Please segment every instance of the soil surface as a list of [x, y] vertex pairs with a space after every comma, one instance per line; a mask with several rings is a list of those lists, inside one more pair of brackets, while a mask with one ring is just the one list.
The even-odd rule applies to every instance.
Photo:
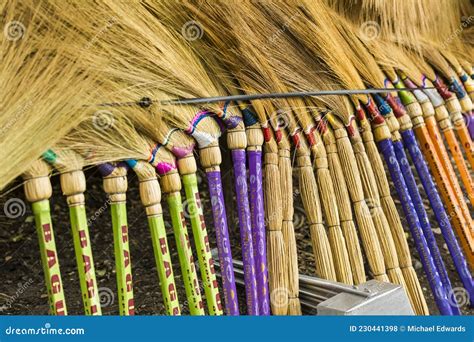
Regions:
[[[48, 302], [41, 264], [34, 222], [30, 207], [26, 202], [24, 214], [16, 218], [7, 218], [0, 209], [0, 314], [15, 315], [48, 315]], [[149, 231], [144, 210], [139, 198], [137, 177], [130, 171], [129, 176], [129, 190], [127, 194], [127, 204], [136, 313], [142, 315], [159, 315], [165, 313], [162, 302]], [[88, 218], [94, 217], [89, 226], [98, 283], [102, 295], [103, 315], [118, 315], [118, 302], [115, 295], [116, 289], [112, 231], [110, 213], [99, 173], [94, 169], [86, 170], [88, 188], [86, 196]], [[54, 191], [51, 200], [52, 218], [68, 311], [69, 315], [82, 315], [83, 310], [69, 220], [68, 208], [60, 190], [59, 177], [51, 177]], [[295, 212], [294, 223], [298, 246], [298, 257], [300, 273], [314, 275], [314, 264], [307, 220], [299, 196], [295, 196]], [[241, 260], [238, 223], [233, 204], [233, 182], [229, 154], [226, 150], [222, 171], [224, 186], [226, 193], [227, 213], [234, 257]], [[431, 209], [425, 199], [426, 206], [436, 238], [452, 283], [453, 288], [463, 288]], [[188, 313], [185, 293], [172, 231], [165, 201], [163, 200], [166, 225], [168, 229], [168, 239], [174, 263], [175, 278], [183, 314]], [[439, 314], [412, 239], [406, 227], [408, 242], [411, 250], [415, 268], [420, 280], [431, 314], [435, 315]], [[211, 246], [216, 247], [215, 235], [210, 214], [210, 201], [204, 175], [201, 171], [199, 175], [201, 195]], [[8, 199], [15, 198], [25, 201], [21, 183], [17, 182], [0, 199], [2, 209]], [[242, 313], [246, 313], [244, 290], [239, 287], [239, 301]], [[474, 311], [465, 305], [462, 309], [463, 314], [472, 315]], [[294, 178], [294, 185], [296, 190], [298, 180]], [[400, 203], [396, 200], [399, 211], [401, 213]], [[407, 225], [404, 219], [402, 224]]]

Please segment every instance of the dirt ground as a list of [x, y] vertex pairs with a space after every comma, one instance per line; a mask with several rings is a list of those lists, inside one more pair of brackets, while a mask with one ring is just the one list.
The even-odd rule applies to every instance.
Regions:
[[[0, 209], [0, 314], [15, 315], [48, 315], [48, 302], [40, 260], [37, 238], [31, 211], [27, 203], [25, 214], [15, 219], [7, 218]], [[159, 315], [164, 313], [149, 231], [145, 213], [139, 199], [138, 182], [132, 171], [129, 175], [129, 190], [127, 194], [127, 203], [136, 313], [142, 315]], [[111, 221], [106, 196], [102, 189], [101, 177], [95, 169], [86, 170], [88, 189], [86, 195], [88, 217], [96, 217], [89, 226], [98, 283], [102, 296], [103, 313], [107, 315], [118, 314], [118, 302], [115, 297], [116, 289]], [[54, 193], [51, 199], [52, 217], [68, 311], [70, 315], [81, 315], [83, 311], [69, 220], [68, 209], [64, 198], [61, 194], [58, 177], [52, 177]], [[300, 273], [314, 275], [314, 264], [308, 226], [299, 196], [296, 196], [294, 222], [298, 246], [298, 257]], [[433, 214], [426, 199], [426, 207], [430, 216], [432, 226], [446, 265], [453, 287], [462, 287]], [[411, 237], [407, 234], [415, 268], [423, 288], [432, 315], [439, 314]], [[185, 302], [185, 296], [172, 229], [167, 223], [170, 248], [173, 254], [175, 278], [181, 305]], [[234, 257], [240, 259], [238, 223], [233, 207], [229, 206], [227, 210]], [[0, 197], [0, 208], [10, 198], [26, 199], [19, 181], [8, 194]], [[233, 189], [231, 172], [225, 171], [230, 169], [230, 161], [225, 157], [222, 169], [224, 189], [228, 190]], [[199, 174], [201, 195], [204, 208], [211, 208], [204, 174]], [[215, 235], [209, 210], [205, 211], [211, 246], [216, 247]], [[242, 313], [246, 313], [244, 291], [240, 287], [239, 298]], [[463, 314], [472, 315], [474, 311], [466, 306], [462, 308]], [[232, 202], [232, 191], [227, 191], [226, 205]], [[164, 200], [165, 222], [171, 222], [167, 214], [167, 206]], [[187, 307], [183, 304], [182, 313], [187, 314]], [[293, 186], [297, 186], [296, 177]], [[400, 213], [401, 208], [396, 201]]]

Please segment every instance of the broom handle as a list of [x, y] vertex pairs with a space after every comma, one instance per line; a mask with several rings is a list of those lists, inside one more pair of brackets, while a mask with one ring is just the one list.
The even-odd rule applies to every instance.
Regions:
[[[452, 202], [456, 203], [462, 213], [466, 224], [463, 227], [471, 244], [474, 242], [470, 234], [473, 226], [471, 216], [463, 195], [455, 173], [438, 128], [434, 119], [430, 119], [425, 121], [426, 126], [430, 137], [433, 142], [433, 145], [435, 149], [435, 153], [439, 156], [439, 160], [442, 166], [444, 172], [447, 176], [446, 179], [452, 190], [453, 197]], [[450, 139], [451, 135], [445, 135], [445, 139]], [[415, 133], [417, 133], [416, 129], [419, 127], [415, 128]]]
[[452, 129], [448, 129], [443, 131], [449, 149], [457, 167], [462, 182], [470, 200], [471, 205], [474, 205], [474, 184], [471, 177], [469, 170], [466, 164], [460, 147], [458, 142]]
[[165, 308], [168, 315], [180, 315], [180, 310], [178, 296], [173, 273], [172, 262], [168, 244], [166, 232], [162, 214], [155, 216], [148, 216], [148, 222], [151, 234], [152, 241], [155, 259], [160, 282], [161, 291]]
[[249, 315], [259, 315], [259, 311], [256, 276], [255, 271], [255, 262], [251, 224], [250, 215], [250, 207], [248, 195], [248, 189], [246, 167], [246, 151], [242, 149], [236, 149], [231, 152], [232, 154], [236, 196], [240, 231], [242, 255], [247, 306]]
[[50, 306], [50, 312], [55, 315], [67, 315], [67, 311], [63, 289], [58, 258], [50, 212], [50, 207], [49, 200], [45, 199], [32, 203], [32, 208], [35, 218], [36, 228], [38, 236], [40, 250], [41, 260], [45, 277], [45, 282], [47, 287]]
[[429, 250], [421, 229], [419, 220], [417, 216], [404, 179], [403, 180], [402, 172], [396, 158], [393, 145], [391, 139], [384, 139], [378, 142], [381, 151], [388, 166], [389, 172], [402, 205], [404, 213], [408, 222], [418, 252], [439, 310], [444, 315], [452, 315], [452, 311], [450, 306], [444, 289]]
[[113, 231], [114, 247], [118, 293], [119, 301], [119, 309], [120, 315], [134, 315], [134, 300], [132, 280], [131, 262], [130, 255], [128, 229], [126, 206], [126, 202], [112, 202], [111, 205], [112, 225]]
[[439, 189], [443, 201], [450, 213], [450, 220], [454, 229], [455, 229], [462, 248], [467, 258], [467, 260], [472, 269], [474, 266], [474, 246], [470, 239], [468, 227], [463, 213], [457, 201], [457, 197], [456, 197], [448, 179], [448, 177], [437, 153], [436, 154], [435, 141], [431, 141], [427, 128], [423, 126], [418, 126], [413, 130], [420, 144], [420, 148], [425, 156], [433, 176]]
[[438, 222], [456, 268], [463, 284], [471, 299], [471, 304], [474, 300], [474, 292], [472, 276], [452, 228], [449, 219], [431, 175], [429, 171], [425, 160], [419, 148], [412, 130], [407, 130], [401, 133], [405, 145], [409, 147], [408, 150], [418, 173], [435, 215]]
[[193, 213], [189, 213], [193, 235], [196, 247], [201, 274], [208, 308], [210, 315], [223, 315], [222, 307], [213, 260], [209, 245], [208, 235], [204, 218], [197, 182], [197, 178], [195, 173], [182, 175], [182, 180], [184, 187], [188, 204], [188, 208], [192, 208]]
[[465, 124], [464, 124], [460, 126], [455, 125], [456, 132], [470, 164], [472, 169], [474, 169], [474, 149], [470, 135], [467, 129]]
[[86, 212], [84, 204], [78, 204], [76, 205], [70, 205], [69, 209], [71, 226], [76, 257], [77, 266], [79, 275], [80, 284], [85, 312], [86, 315], [101, 315], [101, 311], [99, 291], [98, 291], [92, 252], [88, 225], [87, 220]]
[[471, 140], [471, 141], [474, 140], [474, 110], [471, 110], [467, 115], [468, 125], [468, 129]]
[[181, 196], [179, 192], [169, 193], [167, 197], [167, 202], [169, 206], [176, 243], [180, 265], [183, 276], [188, 305], [191, 315], [204, 315], [205, 313], [201, 296], [197, 273], [195, 268], [193, 255], [185, 222]]
[[259, 311], [259, 315], [270, 315], [270, 304], [268, 277], [265, 228], [264, 217], [263, 183], [262, 174], [262, 152], [257, 150], [247, 151], [249, 163], [250, 197], [250, 203], [251, 217], [253, 232], [253, 240], [255, 259], [257, 284]]
[[[432, 258], [437, 270], [444, 289], [448, 297], [452, 297], [449, 300], [453, 314], [457, 315], [461, 314], [456, 304], [457, 302], [453, 295], [452, 286], [437, 244], [427, 215], [413, 174], [401, 141], [394, 141], [393, 145], [396, 157], [401, 170], [420, 223], [421, 228]], [[418, 147], [415, 145], [411, 145], [410, 150]]]
[[239, 310], [232, 258], [227, 222], [222, 186], [221, 176], [220, 171], [207, 171], [206, 173], [208, 181], [214, 222], [217, 238], [217, 244], [221, 270], [224, 293], [226, 313], [229, 315], [239, 315]]

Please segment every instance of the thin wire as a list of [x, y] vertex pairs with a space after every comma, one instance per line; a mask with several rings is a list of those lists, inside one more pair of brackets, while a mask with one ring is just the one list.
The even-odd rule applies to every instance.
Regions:
[[198, 104], [220, 102], [245, 101], [268, 99], [279, 99], [284, 98], [307, 97], [337, 95], [375, 94], [381, 93], [407, 91], [413, 92], [415, 90], [436, 89], [433, 87], [427, 87], [423, 88], [377, 88], [353, 90], [329, 90], [307, 91], [276, 93], [249, 94], [243, 95], [236, 95], [194, 98], [180, 98], [168, 100], [155, 100], [148, 98], [143, 98], [137, 102], [124, 102], [106, 103], [98, 104], [98, 106], [106, 107], [127, 106], [139, 105], [143, 107], [147, 107], [154, 103], [159, 103], [163, 105], [190, 104]]

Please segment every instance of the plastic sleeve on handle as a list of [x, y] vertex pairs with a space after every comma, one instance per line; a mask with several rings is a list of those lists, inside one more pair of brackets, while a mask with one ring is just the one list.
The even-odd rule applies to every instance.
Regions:
[[168, 195], [167, 200], [170, 210], [171, 217], [178, 253], [179, 260], [184, 282], [188, 304], [191, 315], [205, 315], [196, 269], [185, 221], [183, 208], [180, 193], [176, 192]]
[[50, 307], [50, 312], [54, 315], [67, 315], [67, 311], [64, 293], [59, 264], [58, 255], [55, 243], [54, 235], [50, 211], [50, 205], [48, 200], [43, 200], [31, 204], [35, 218], [36, 228], [38, 236], [42, 266], [44, 271], [45, 281], [47, 288]]
[[421, 261], [426, 274], [436, 302], [440, 312], [444, 315], [452, 315], [452, 311], [435, 265], [432, 258], [421, 228], [417, 215], [410, 196], [393, 148], [392, 140], [384, 139], [378, 143], [379, 148], [382, 153], [387, 164], [393, 182], [399, 198], [412, 235]]
[[208, 181], [213, 217], [217, 238], [217, 244], [221, 270], [225, 302], [225, 310], [228, 315], [239, 315], [239, 310], [232, 258], [224, 201], [220, 171], [210, 171], [206, 173]]
[[173, 273], [172, 262], [167, 240], [167, 236], [162, 215], [157, 216], [149, 216], [148, 220], [152, 241], [155, 259], [160, 282], [162, 296], [165, 308], [168, 315], [180, 315], [180, 311], [178, 295]]
[[425, 160], [419, 148], [412, 130], [407, 130], [401, 133], [403, 140], [408, 148], [410, 156], [414, 163], [435, 215], [440, 228], [449, 250], [457, 271], [472, 301], [474, 301], [473, 280], [466, 261], [458, 242], [439, 194], [428, 168]]
[[258, 292], [257, 296], [259, 304], [259, 311], [260, 315], [270, 315], [270, 303], [269, 292], [266, 241], [264, 214], [263, 186], [262, 171], [262, 151], [248, 151], [249, 167], [250, 204], [252, 229], [252, 239], [254, 247], [257, 287]]
[[201, 272], [201, 277], [203, 282], [207, 305], [210, 315], [222, 315], [223, 313], [221, 300], [215, 271], [214, 266], [214, 262], [210, 248], [207, 230], [199, 194], [196, 174], [193, 173], [182, 176], [182, 181], [185, 189], [187, 205], [185, 209], [187, 215], [191, 223], [195, 243]]
[[90, 238], [85, 207], [82, 203], [81, 205], [71, 206], [69, 207], [71, 225], [77, 264], [82, 295], [85, 312], [86, 315], [101, 315], [101, 311], [100, 298], [98, 290]]
[[129, 243], [128, 226], [127, 220], [126, 203], [122, 202], [118, 203], [111, 203], [112, 223], [113, 230], [114, 248], [119, 303], [119, 309], [120, 315], [134, 315], [134, 301], [132, 277], [131, 263]]
[[[420, 223], [421, 228], [435, 265], [447, 296], [449, 297], [453, 295], [452, 286], [438, 247], [426, 212], [413, 174], [404, 150], [404, 147], [401, 141], [392, 142], [393, 144], [396, 156], [406, 184]], [[460, 314], [459, 308], [457, 307], [455, 298], [454, 297], [449, 299], [453, 313]]]
[[245, 150], [232, 150], [232, 154], [234, 174], [234, 178], [240, 231], [242, 254], [247, 305], [249, 315], [259, 315], [257, 287], [255, 269], [255, 259], [253, 247], [253, 241], [251, 225], [250, 208], [248, 193], [248, 189], [246, 167], [246, 154]]

